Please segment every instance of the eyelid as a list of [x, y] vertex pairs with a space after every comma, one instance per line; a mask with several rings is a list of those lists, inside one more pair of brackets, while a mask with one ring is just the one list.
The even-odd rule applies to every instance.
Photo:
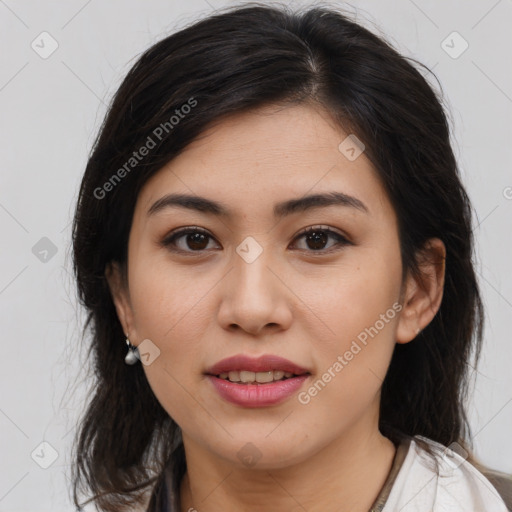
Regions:
[[341, 231], [329, 226], [325, 225], [317, 224], [318, 225], [313, 225], [305, 228], [300, 231], [294, 236], [294, 241], [298, 237], [309, 233], [316, 230], [335, 234], [342, 238], [346, 239], [348, 241], [348, 236]]

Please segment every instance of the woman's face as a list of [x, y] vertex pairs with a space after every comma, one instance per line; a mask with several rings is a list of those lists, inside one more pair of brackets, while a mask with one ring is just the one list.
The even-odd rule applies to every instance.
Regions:
[[[369, 160], [356, 144], [326, 114], [306, 105], [279, 109], [268, 108], [231, 117], [205, 133], [146, 183], [136, 204], [129, 241], [128, 262], [128, 288], [115, 297], [122, 324], [133, 345], [140, 345], [145, 374], [159, 402], [182, 429], [185, 442], [213, 456], [241, 465], [257, 464], [263, 468], [281, 467], [304, 460], [338, 440], [352, 442], [376, 433], [380, 390], [396, 342], [413, 340], [420, 325], [401, 303], [402, 270], [396, 216]], [[281, 378], [288, 365], [273, 357], [258, 361], [228, 362], [220, 378], [209, 374], [213, 366], [225, 359], [241, 355], [253, 359], [275, 355], [296, 365], [294, 376], [278, 383], [249, 383]], [[199, 197], [202, 201], [170, 201], [176, 195]], [[171, 236], [181, 229], [199, 227], [199, 233]], [[328, 197], [338, 193], [338, 201], [307, 200], [312, 196]], [[229, 382], [224, 378], [231, 368], [230, 378], [250, 381], [246, 383]], [[316, 228], [309, 235], [302, 232], [311, 227]], [[342, 202], [342, 194], [353, 198]]]

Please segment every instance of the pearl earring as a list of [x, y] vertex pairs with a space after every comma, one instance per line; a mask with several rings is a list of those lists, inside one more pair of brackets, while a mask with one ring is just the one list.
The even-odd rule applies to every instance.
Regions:
[[128, 351], [125, 357], [125, 363], [129, 365], [132, 365], [136, 363], [139, 358], [138, 357], [138, 351], [137, 347], [135, 347], [130, 343], [128, 338], [126, 338], [126, 344], [129, 346]]

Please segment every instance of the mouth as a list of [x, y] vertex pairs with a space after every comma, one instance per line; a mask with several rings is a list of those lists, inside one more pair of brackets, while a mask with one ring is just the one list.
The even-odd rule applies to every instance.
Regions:
[[253, 358], [241, 354], [221, 360], [205, 372], [206, 375], [219, 378], [223, 380], [242, 385], [263, 385], [311, 375], [310, 371], [284, 358], [274, 355], [264, 355], [257, 358]]
[[309, 375], [309, 373], [294, 374], [293, 372], [286, 372], [282, 370], [272, 370], [264, 372], [256, 372], [245, 370], [239, 371], [235, 370], [234, 371], [224, 372], [213, 376], [229, 381], [233, 383], [250, 385], [248, 384], [265, 384], [287, 380], [302, 375]]
[[300, 389], [311, 376], [311, 371], [279, 356], [271, 355], [264, 355], [257, 358], [253, 358], [240, 354], [220, 361], [206, 371], [205, 376], [219, 396], [224, 400], [239, 407], [252, 408], [276, 406], [283, 403], [300, 390]]

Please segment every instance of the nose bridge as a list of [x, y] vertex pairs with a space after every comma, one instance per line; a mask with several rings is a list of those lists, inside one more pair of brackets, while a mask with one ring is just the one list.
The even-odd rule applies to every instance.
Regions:
[[235, 290], [240, 293], [238, 299], [244, 303], [250, 304], [252, 300], [260, 303], [271, 298], [272, 292], [272, 284], [269, 279], [273, 276], [268, 267], [272, 267], [272, 251], [270, 246], [260, 236], [258, 240], [251, 236], [247, 236], [236, 248], [234, 258], [234, 267]]
[[285, 298], [278, 295], [282, 292], [280, 282], [271, 269], [277, 266], [271, 247], [261, 239], [261, 242], [252, 237], [247, 237], [237, 246], [233, 255], [233, 270], [228, 274], [229, 284], [225, 290], [220, 313], [220, 321], [226, 326], [236, 324], [248, 331], [257, 332], [267, 324], [283, 323], [284, 318], [279, 318], [284, 306], [281, 302]]

